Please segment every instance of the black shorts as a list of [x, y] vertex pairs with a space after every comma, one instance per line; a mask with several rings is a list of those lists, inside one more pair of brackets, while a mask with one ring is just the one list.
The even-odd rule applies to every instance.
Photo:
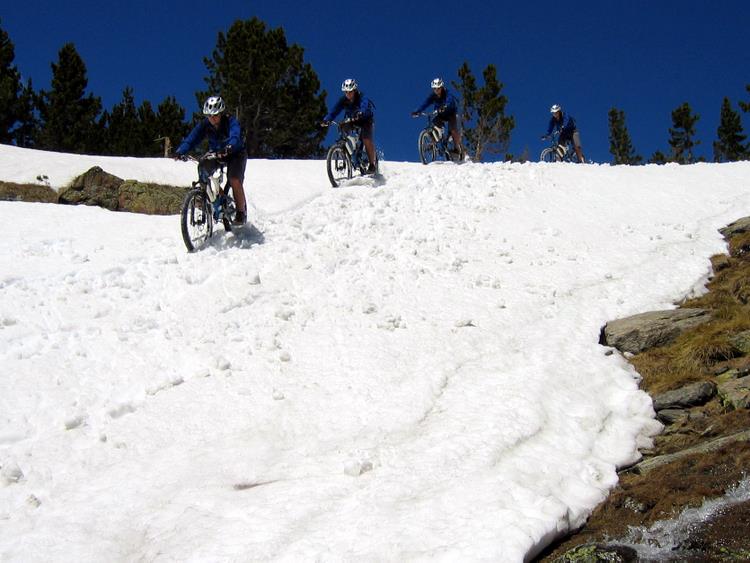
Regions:
[[229, 179], [235, 178], [239, 178], [240, 182], [244, 182], [244, 177], [248, 155], [246, 149], [233, 154], [226, 162], [227, 164], [227, 175]]
[[373, 140], [374, 122], [373, 118], [365, 121], [359, 122], [353, 122], [349, 125], [344, 128], [347, 132], [352, 130], [359, 127], [360, 133], [360, 138], [363, 140]]
[[441, 116], [436, 116], [433, 123], [438, 127], [442, 128], [447, 121], [450, 131], [457, 130], [458, 126], [456, 113], [452, 113], [447, 115]]

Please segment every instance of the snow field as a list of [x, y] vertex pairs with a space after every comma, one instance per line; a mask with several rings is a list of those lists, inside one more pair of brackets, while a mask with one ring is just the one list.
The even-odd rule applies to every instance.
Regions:
[[[570, 526], [580, 525], [616, 482], [616, 467], [633, 462], [658, 428], [649, 400], [625, 360], [597, 345], [600, 326], [614, 318], [670, 305], [707, 273], [709, 256], [724, 249], [717, 228], [747, 213], [749, 164], [627, 167], [519, 164], [422, 165], [385, 162], [383, 183], [356, 181], [347, 187], [329, 189], [321, 162], [249, 161], [247, 183], [255, 229], [219, 236], [208, 250], [186, 254], [176, 217], [151, 217], [41, 204], [0, 203], [0, 215], [13, 231], [0, 241], [0, 422], [0, 559], [13, 561], [176, 560], [523, 560]], [[55, 170], [56, 178], [73, 178], [91, 164], [69, 155], [45, 155], [13, 151], [17, 168]], [[121, 177], [193, 177], [186, 164], [153, 159], [115, 159]], [[21, 178], [3, 158], [0, 178]]]

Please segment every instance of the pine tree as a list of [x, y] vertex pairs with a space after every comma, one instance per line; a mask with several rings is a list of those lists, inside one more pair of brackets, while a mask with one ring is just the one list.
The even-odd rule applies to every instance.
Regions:
[[150, 101], [144, 100], [138, 108], [137, 112], [138, 124], [138, 143], [137, 156], [160, 156], [162, 151], [157, 132], [157, 117]]
[[610, 152], [614, 156], [613, 164], [623, 164], [633, 165], [641, 163], [643, 159], [640, 155], [636, 155], [625, 122], [625, 115], [623, 111], [613, 107], [608, 113], [609, 121], [609, 130]]
[[672, 112], [672, 117], [673, 127], [669, 129], [670, 136], [669, 143], [672, 148], [672, 154], [670, 161], [682, 164], [687, 164], [694, 163], [696, 160], [693, 154], [693, 148], [698, 145], [701, 141], [694, 141], [695, 131], [695, 124], [699, 119], [699, 114], [692, 115], [692, 109], [686, 101]]
[[667, 156], [661, 151], [657, 150], [652, 155], [649, 160], [649, 163], [656, 164], [664, 164], [668, 162]]
[[189, 130], [189, 126], [185, 121], [185, 111], [172, 95], [161, 102], [157, 108], [155, 129], [154, 130], [154, 140], [168, 138], [170, 147], [176, 147], [179, 142], [186, 136]]
[[39, 109], [42, 121], [38, 142], [39, 148], [64, 152], [97, 154], [101, 152], [102, 134], [96, 120], [101, 110], [101, 100], [91, 94], [84, 95], [88, 84], [85, 65], [72, 43], [67, 43], [59, 51], [57, 64], [52, 63], [52, 79], [50, 91], [42, 91], [39, 98]]
[[511, 133], [515, 125], [514, 117], [504, 115], [508, 98], [501, 93], [504, 86], [498, 79], [496, 67], [490, 63], [483, 72], [484, 86], [478, 87], [468, 63], [464, 62], [458, 72], [459, 82], [452, 82], [460, 97], [459, 113], [464, 135], [464, 142], [474, 161], [482, 161], [484, 153], [497, 154], [505, 154], [510, 143]]
[[105, 150], [106, 154], [118, 156], [140, 156], [139, 149], [141, 144], [140, 133], [140, 125], [133, 95], [133, 89], [128, 86], [123, 91], [121, 101], [113, 106], [112, 110], [108, 115], [106, 127], [106, 137]]
[[[750, 112], [750, 101], [746, 102], [740, 101], [739, 104], [744, 113], [745, 112]], [[750, 94], [750, 84], [747, 84], [745, 88], [746, 88], [747, 93]]]
[[35, 146], [35, 140], [38, 136], [39, 132], [39, 122], [35, 114], [37, 94], [34, 91], [31, 79], [29, 79], [23, 88], [19, 100], [18, 118], [19, 120], [13, 134], [13, 140], [17, 146], [31, 148]]
[[237, 114], [246, 136], [248, 152], [251, 157], [303, 158], [321, 154], [325, 133], [317, 125], [326, 113], [325, 93], [320, 93], [320, 82], [310, 64], [303, 61], [303, 48], [295, 44], [288, 45], [283, 28], [269, 29], [258, 17], [233, 23], [226, 35], [220, 32], [211, 58], [203, 59], [210, 74], [206, 80], [208, 91], [196, 93], [200, 106], [207, 96], [217, 94], [223, 97], [229, 109]]
[[720, 118], [720, 123], [717, 130], [718, 140], [713, 143], [714, 155], [714, 161], [719, 162], [734, 161], [741, 160], [747, 156], [746, 152], [746, 148], [743, 142], [747, 137], [742, 134], [743, 130], [739, 114], [732, 109], [730, 101], [727, 97], [724, 97], [721, 109]]
[[23, 94], [23, 88], [20, 73], [14, 64], [15, 54], [14, 46], [6, 32], [0, 27], [0, 143], [10, 143], [14, 138], [14, 131], [22, 117], [21, 98]]

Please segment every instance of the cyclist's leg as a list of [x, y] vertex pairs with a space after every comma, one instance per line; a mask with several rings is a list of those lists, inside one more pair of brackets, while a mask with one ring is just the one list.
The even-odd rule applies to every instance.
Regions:
[[585, 161], [581, 145], [580, 134], [577, 129], [573, 134], [572, 138], [575, 151], [578, 157], [579, 163], [584, 163]]
[[239, 213], [246, 217], [246, 203], [243, 185], [246, 165], [248, 156], [246, 150], [233, 155], [228, 164], [227, 169], [227, 173], [232, 190], [236, 208]]
[[374, 120], [369, 120], [361, 125], [360, 135], [367, 153], [370, 164], [370, 170], [373, 171], [375, 170], [376, 157], [373, 137], [374, 127]]
[[458, 127], [457, 118], [456, 114], [454, 113], [448, 117], [448, 124], [451, 136], [454, 142], [454, 146], [459, 152], [460, 157], [463, 158], [465, 154], [465, 150], [462, 144], [461, 132]]

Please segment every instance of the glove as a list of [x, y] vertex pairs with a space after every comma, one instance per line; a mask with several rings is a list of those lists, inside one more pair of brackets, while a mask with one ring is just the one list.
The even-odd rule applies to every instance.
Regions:
[[175, 160], [178, 161], [187, 161], [188, 159], [187, 155], [176, 153], [171, 157]]
[[217, 152], [217, 157], [221, 159], [225, 159], [226, 158], [230, 155], [232, 151], [232, 146], [228, 144], [225, 148], [220, 151]]
[[546, 141], [550, 139], [550, 135], [542, 135], [541, 138], [541, 140]]
[[419, 112], [413, 111], [415, 112], [411, 112], [411, 114], [410, 114], [412, 118], [415, 118], [419, 116]]
[[444, 114], [447, 110], [447, 108], [444, 104], [437, 109], [437, 114], [440, 115]]
[[330, 123], [330, 122], [325, 120], [320, 122], [320, 127], [325, 128], [329, 127]]

